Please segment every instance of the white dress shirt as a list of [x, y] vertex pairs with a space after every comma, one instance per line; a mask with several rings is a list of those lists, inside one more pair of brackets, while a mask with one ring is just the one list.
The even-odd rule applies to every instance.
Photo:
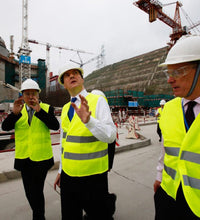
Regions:
[[[91, 115], [89, 122], [85, 124], [85, 125], [96, 138], [102, 142], [111, 143], [116, 139], [116, 127], [113, 122], [111, 115], [109, 106], [104, 97], [100, 97], [98, 100], [96, 110], [96, 118], [93, 118]], [[77, 99], [74, 103], [78, 106], [80, 106], [81, 102], [79, 95], [79, 93], [76, 97]], [[82, 90], [80, 94], [85, 97], [89, 94], [87, 92], [84, 88], [84, 90]], [[62, 138], [63, 132], [61, 128], [60, 141], [60, 149], [62, 149]], [[60, 174], [62, 170], [61, 157], [60, 155], [60, 163], [59, 172]]]
[[[164, 167], [164, 156], [165, 152], [164, 145], [162, 145], [161, 153], [160, 154], [158, 163], [157, 168], [157, 173], [156, 180], [160, 181], [161, 183], [162, 177], [162, 171]], [[194, 107], [193, 109], [195, 117], [195, 119], [200, 112], [200, 97], [199, 97], [196, 99], [192, 101], [198, 102], [197, 103]], [[188, 107], [187, 104], [187, 103], [192, 100], [186, 100], [188, 99], [183, 98], [182, 101], [183, 101], [184, 111], [186, 112]]]

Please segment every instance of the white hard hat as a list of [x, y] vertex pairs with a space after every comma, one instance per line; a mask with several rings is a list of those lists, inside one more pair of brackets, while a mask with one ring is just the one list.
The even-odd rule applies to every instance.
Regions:
[[166, 101], [164, 99], [160, 101], [160, 105], [165, 105]]
[[91, 93], [96, 95], [100, 95], [106, 98], [105, 94], [101, 91], [99, 90], [95, 90], [97, 89], [93, 90], [92, 89]]
[[64, 73], [70, 70], [75, 69], [79, 70], [82, 76], [83, 76], [84, 72], [82, 68], [75, 66], [77, 65], [72, 64], [68, 64], [64, 66], [59, 70], [59, 74], [58, 81], [62, 86], [64, 84], [63, 79], [63, 77]]
[[37, 82], [31, 79], [28, 79], [24, 81], [21, 86], [21, 92], [25, 90], [32, 89], [38, 90], [40, 92], [41, 91]]
[[168, 54], [166, 59], [165, 62], [159, 65], [160, 67], [163, 66], [181, 63], [196, 61], [200, 60], [200, 36], [196, 35], [186, 35], [182, 37], [181, 37], [171, 49]]

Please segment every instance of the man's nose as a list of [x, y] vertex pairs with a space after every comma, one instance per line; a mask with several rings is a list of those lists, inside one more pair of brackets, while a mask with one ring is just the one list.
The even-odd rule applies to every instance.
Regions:
[[72, 73], [70, 73], [69, 77], [72, 78], [74, 78], [74, 74]]
[[175, 78], [171, 76], [168, 76], [168, 80], [167, 81], [169, 84], [174, 82], [175, 80]]

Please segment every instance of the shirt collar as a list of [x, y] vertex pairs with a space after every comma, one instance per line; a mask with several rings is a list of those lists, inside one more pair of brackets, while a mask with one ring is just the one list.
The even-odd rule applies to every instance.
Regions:
[[[183, 99], [183, 104], [185, 107], [188, 103], [188, 102], [192, 101], [184, 98]], [[194, 100], [192, 100], [198, 103], [196, 104], [200, 104], [200, 97], [199, 97]]]
[[26, 106], [27, 111], [30, 111], [31, 108], [27, 105]]

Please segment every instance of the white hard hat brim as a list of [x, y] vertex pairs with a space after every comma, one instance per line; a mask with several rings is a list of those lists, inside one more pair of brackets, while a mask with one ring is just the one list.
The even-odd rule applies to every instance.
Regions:
[[168, 65], [172, 65], [182, 63], [198, 61], [200, 60], [200, 36], [196, 35], [186, 35], [182, 37], [176, 42], [176, 43], [170, 50], [166, 58], [165, 62], [160, 64], [159, 67], [163, 67]]
[[22, 92], [26, 90], [31, 90], [29, 89], [37, 90], [39, 93], [41, 90], [39, 87], [38, 83], [31, 79], [28, 79], [26, 80], [22, 83], [20, 91]]
[[20, 92], [24, 92], [23, 91], [31, 89], [36, 90], [40, 93], [41, 91], [41, 89], [37, 90], [39, 89], [31, 88], [26, 89], [20, 90]]
[[181, 63], [191, 62], [198, 61], [200, 58], [196, 58], [195, 56], [187, 56], [186, 58], [185, 56], [185, 60], [183, 56], [181, 60], [179, 59], [177, 59], [173, 58], [175, 59], [171, 58], [174, 60], [167, 61], [163, 63], [162, 62], [159, 66], [158, 64], [158, 67], [164, 67], [168, 65], [173, 65]]

